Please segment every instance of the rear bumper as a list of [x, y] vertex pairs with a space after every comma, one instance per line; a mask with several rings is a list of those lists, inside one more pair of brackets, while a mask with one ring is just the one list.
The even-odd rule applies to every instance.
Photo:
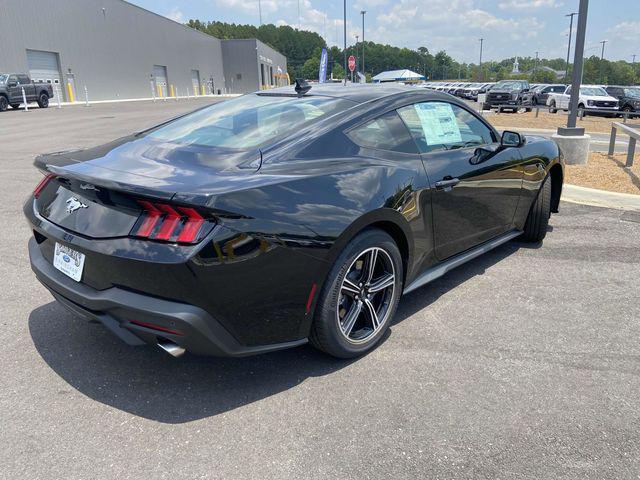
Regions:
[[[217, 356], [248, 356], [297, 346], [306, 343], [306, 339], [282, 343], [257, 346], [245, 346], [239, 343], [220, 323], [204, 310], [195, 306], [145, 295], [114, 287], [103, 290], [97, 290], [87, 285], [75, 282], [57, 270], [43, 255], [35, 238], [29, 240], [29, 252], [32, 269], [38, 279], [53, 295], [61, 304], [74, 313], [87, 318], [98, 320], [129, 345], [156, 344], [160, 341], [169, 340], [195, 354]], [[136, 325], [134, 321], [157, 326], [163, 330]]]

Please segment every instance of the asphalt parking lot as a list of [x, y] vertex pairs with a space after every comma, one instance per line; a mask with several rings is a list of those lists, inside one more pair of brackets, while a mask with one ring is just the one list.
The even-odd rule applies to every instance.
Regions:
[[640, 214], [563, 203], [542, 246], [511, 242], [403, 298], [389, 336], [377, 350], [355, 361], [337, 361], [306, 347], [246, 359], [221, 359], [186, 356], [177, 360], [152, 347], [128, 348], [98, 324], [83, 322], [60, 308], [30, 272], [26, 245], [30, 232], [21, 214], [22, 204], [40, 177], [31, 163], [37, 153], [95, 145], [145, 127], [211, 101], [195, 100], [175, 102], [107, 104], [0, 113], [0, 161], [3, 183], [0, 219], [4, 233], [0, 248], [0, 266], [2, 313], [0, 335], [0, 464], [3, 478], [53, 479], [116, 478], [336, 478], [440, 478], [623, 479], [640, 477], [640, 287]]

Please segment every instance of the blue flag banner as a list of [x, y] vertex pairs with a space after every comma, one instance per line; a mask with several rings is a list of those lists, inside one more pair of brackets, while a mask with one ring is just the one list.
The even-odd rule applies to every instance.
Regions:
[[328, 56], [326, 48], [323, 48], [321, 56], [319, 71], [319, 83], [325, 83], [326, 81], [327, 70], [328, 60]]

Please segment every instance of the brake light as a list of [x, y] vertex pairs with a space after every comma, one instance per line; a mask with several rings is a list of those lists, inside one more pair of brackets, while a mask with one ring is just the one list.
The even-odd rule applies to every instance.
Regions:
[[207, 221], [199, 212], [192, 208], [172, 206], [167, 204], [155, 203], [142, 200], [137, 200], [143, 211], [131, 234], [137, 237], [163, 241], [183, 243], [195, 243], [203, 233], [203, 227]]
[[178, 238], [178, 242], [185, 242], [192, 243], [197, 237], [199, 232], [204, 224], [205, 220], [197, 211], [191, 208], [178, 208], [179, 211], [187, 216], [186, 222]]
[[35, 188], [33, 192], [34, 197], [37, 199], [40, 195], [49, 182], [51, 180], [57, 176], [54, 174], [48, 173], [40, 181]]

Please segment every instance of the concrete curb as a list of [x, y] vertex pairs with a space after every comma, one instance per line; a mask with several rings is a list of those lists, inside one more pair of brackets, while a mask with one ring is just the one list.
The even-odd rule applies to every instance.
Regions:
[[569, 184], [564, 184], [561, 200], [569, 202], [608, 208], [636, 211], [640, 211], [640, 195], [629, 194], [613, 192], [578, 186]]
[[[189, 97], [185, 96], [171, 97], [156, 98], [154, 103], [171, 102], [186, 100], [211, 99], [224, 98], [234, 98], [240, 96], [240, 94], [222, 94], [220, 95], [209, 95], [191, 96]], [[133, 102], [152, 102], [155, 100], [151, 97], [147, 98], [121, 99], [107, 100], [89, 101], [89, 105], [98, 104], [120, 103]], [[74, 102], [62, 102], [59, 104], [63, 107], [70, 106], [84, 106], [87, 104], [83, 101], [78, 101]], [[49, 108], [57, 108], [57, 102], [55, 98], [50, 99]]]

